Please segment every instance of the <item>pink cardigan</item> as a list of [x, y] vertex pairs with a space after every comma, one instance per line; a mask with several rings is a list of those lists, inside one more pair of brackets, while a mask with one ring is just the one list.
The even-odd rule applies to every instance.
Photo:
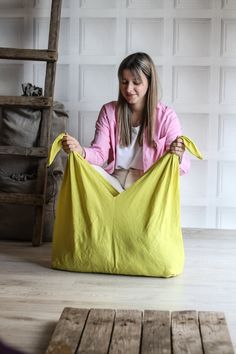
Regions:
[[[114, 101], [104, 105], [101, 109], [96, 125], [95, 137], [90, 146], [92, 147], [84, 148], [87, 161], [93, 164], [101, 166], [107, 163], [107, 164], [104, 168], [108, 173], [112, 174], [115, 168], [116, 148], [118, 141], [118, 136], [116, 127], [117, 123], [116, 116], [116, 102]], [[157, 113], [156, 117], [157, 121], [154, 139], [155, 143], [153, 148], [147, 145], [146, 136], [144, 133], [143, 144], [143, 162], [144, 172], [150, 168], [153, 164], [165, 154], [173, 140], [175, 140], [177, 136], [181, 136], [182, 134], [180, 123], [176, 113], [170, 108], [159, 102], [157, 109]], [[184, 153], [180, 167], [180, 175], [184, 174], [188, 172], [190, 165], [189, 157]]]

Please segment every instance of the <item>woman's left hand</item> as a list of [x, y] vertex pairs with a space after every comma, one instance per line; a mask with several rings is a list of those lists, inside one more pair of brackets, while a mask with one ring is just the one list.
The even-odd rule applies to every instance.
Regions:
[[183, 140], [179, 137], [178, 137], [171, 143], [170, 148], [170, 152], [177, 155], [178, 157], [179, 155], [179, 161], [181, 164], [183, 154], [185, 150], [185, 146]]

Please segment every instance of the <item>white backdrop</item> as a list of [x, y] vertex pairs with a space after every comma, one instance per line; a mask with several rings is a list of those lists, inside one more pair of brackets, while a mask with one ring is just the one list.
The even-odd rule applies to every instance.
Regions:
[[[182, 224], [186, 227], [199, 227], [236, 229], [236, 154], [235, 150], [236, 130], [236, 0], [64, 0], [63, 5], [59, 48], [60, 52], [57, 74], [55, 98], [63, 102], [70, 115], [68, 131], [80, 140], [82, 144], [88, 145], [93, 136], [95, 119], [102, 104], [117, 97], [117, 69], [120, 62], [126, 55], [135, 51], [145, 51], [151, 55], [156, 65], [159, 76], [162, 101], [176, 109], [181, 121], [184, 133], [194, 140], [204, 155], [204, 161], [192, 160], [192, 167], [188, 176], [181, 177], [181, 194]], [[32, 48], [47, 48], [50, 0], [0, 0], [0, 46]], [[38, 86], [43, 86], [45, 64], [28, 62], [0, 61], [0, 95], [21, 94], [21, 82], [31, 82]]]

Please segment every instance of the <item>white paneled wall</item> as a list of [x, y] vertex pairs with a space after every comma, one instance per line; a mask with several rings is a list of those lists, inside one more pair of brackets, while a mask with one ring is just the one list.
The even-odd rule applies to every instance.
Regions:
[[[235, 150], [236, 126], [236, 0], [63, 0], [63, 7], [59, 48], [60, 54], [57, 73], [55, 97], [64, 103], [70, 115], [68, 131], [79, 139], [83, 145], [88, 145], [93, 137], [95, 122], [101, 105], [110, 100], [116, 99], [118, 90], [117, 69], [120, 62], [126, 55], [135, 51], [145, 51], [153, 57], [158, 72], [161, 100], [176, 110], [181, 121], [184, 133], [194, 140], [204, 155], [204, 162], [192, 158], [192, 167], [189, 175], [181, 178], [182, 225], [187, 227], [236, 228], [236, 154]], [[50, 5], [50, 0], [0, 0], [0, 46], [35, 48], [43, 48], [47, 46]], [[21, 94], [21, 83], [25, 81], [42, 86], [46, 66], [41, 63], [0, 61], [0, 94]]]

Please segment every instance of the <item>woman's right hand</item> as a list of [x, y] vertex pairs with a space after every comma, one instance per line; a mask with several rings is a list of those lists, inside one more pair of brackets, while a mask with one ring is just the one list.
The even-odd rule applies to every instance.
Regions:
[[78, 141], [73, 137], [66, 133], [63, 137], [62, 140], [62, 147], [64, 151], [68, 154], [73, 151], [77, 151], [78, 152], [83, 156], [84, 156], [84, 151], [82, 147]]

